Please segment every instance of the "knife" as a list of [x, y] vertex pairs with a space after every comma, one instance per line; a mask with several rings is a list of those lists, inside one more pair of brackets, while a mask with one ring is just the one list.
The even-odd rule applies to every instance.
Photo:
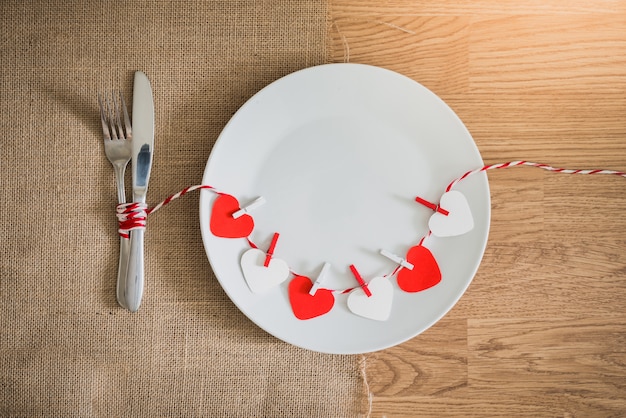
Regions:
[[[146, 75], [140, 71], [136, 71], [134, 78], [132, 121], [133, 132], [132, 149], [132, 180], [133, 202], [145, 203], [154, 151], [154, 109], [153, 96], [150, 83]], [[144, 283], [144, 228], [130, 231], [130, 252], [125, 287], [125, 296], [126, 306], [130, 311], [135, 312], [139, 309], [143, 293]]]

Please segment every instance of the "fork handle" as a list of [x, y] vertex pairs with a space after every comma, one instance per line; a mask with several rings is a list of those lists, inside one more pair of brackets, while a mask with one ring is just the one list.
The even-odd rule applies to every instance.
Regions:
[[124, 308], [128, 308], [126, 302], [126, 296], [125, 298], [127, 275], [128, 265], [130, 249], [130, 239], [122, 237], [120, 239], [120, 253], [118, 269], [117, 286], [116, 290], [117, 300], [120, 305]]
[[[121, 236], [120, 241], [120, 249], [118, 267], [118, 272], [116, 290], [117, 300], [121, 307], [127, 308], [125, 297], [126, 280], [130, 247], [130, 240]], [[121, 204], [126, 203], [126, 196], [124, 178], [127, 162], [121, 163], [117, 162], [114, 166], [118, 198], [118, 203]]]
[[144, 229], [132, 230], [130, 236], [130, 249], [126, 279], [124, 297], [126, 304], [126, 308], [133, 312], [138, 311], [142, 299], [144, 284]]

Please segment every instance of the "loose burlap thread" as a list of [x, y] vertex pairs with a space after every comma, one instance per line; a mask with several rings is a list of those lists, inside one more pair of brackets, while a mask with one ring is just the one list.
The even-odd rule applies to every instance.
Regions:
[[92, 1], [79, 2], [3, 1], [0, 7], [0, 127], [1, 194], [0, 243], [0, 416], [215, 416], [328, 417], [355, 416], [362, 411], [362, 383], [356, 357], [319, 354], [291, 346], [265, 333], [239, 312], [220, 287], [211, 270], [202, 245], [198, 220], [198, 195], [189, 195], [150, 217], [146, 237], [146, 290], [140, 312], [133, 314], [121, 309], [114, 298], [119, 240], [114, 212], [116, 197], [113, 169], [104, 156], [96, 93], [119, 88], [132, 103], [132, 74], [142, 69], [152, 81], [156, 111], [156, 150], [148, 200], [152, 203], [201, 180], [206, 161], [218, 134], [234, 112], [256, 91], [285, 74], [327, 61], [327, 5], [324, 0]]

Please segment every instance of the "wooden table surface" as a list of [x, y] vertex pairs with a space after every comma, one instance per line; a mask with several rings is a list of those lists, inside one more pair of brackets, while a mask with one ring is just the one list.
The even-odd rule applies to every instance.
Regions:
[[[461, 301], [435, 326], [403, 345], [361, 357], [371, 402], [371, 416], [626, 416], [626, 179], [615, 176], [564, 175], [526, 167], [491, 171], [492, 221], [488, 245], [479, 271]], [[410, 0], [331, 0], [332, 61], [367, 63], [395, 70], [420, 82], [445, 100], [466, 124], [487, 164], [523, 159], [567, 168], [597, 168], [626, 171], [626, 1], [596, 0], [573, 2], [563, 0], [477, 1], [451, 0], [432, 2]]]

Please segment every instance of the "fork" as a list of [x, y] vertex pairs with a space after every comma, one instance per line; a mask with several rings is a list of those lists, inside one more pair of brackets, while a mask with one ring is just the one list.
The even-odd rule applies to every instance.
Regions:
[[[104, 148], [106, 156], [113, 166], [117, 184], [118, 204], [126, 203], [125, 183], [124, 179], [126, 167], [132, 156], [132, 131], [125, 101], [122, 92], [109, 94], [109, 96], [98, 94], [98, 99], [104, 139]], [[120, 237], [120, 256], [119, 261], [116, 293], [118, 302], [122, 307], [127, 308], [124, 293], [130, 246], [128, 238]], [[122, 116], [124, 124], [122, 126]]]

